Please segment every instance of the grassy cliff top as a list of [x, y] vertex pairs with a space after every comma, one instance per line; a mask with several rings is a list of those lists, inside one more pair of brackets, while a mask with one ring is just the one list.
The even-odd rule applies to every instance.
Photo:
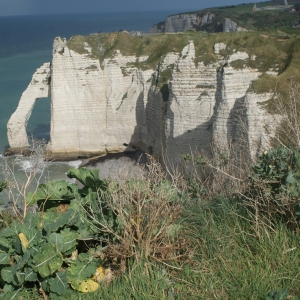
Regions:
[[[260, 79], [253, 83], [252, 87], [255, 92], [262, 93], [275, 90], [275, 88], [282, 93], [286, 92], [285, 86], [292, 77], [296, 80], [300, 81], [300, 40], [298, 35], [288, 35], [282, 32], [272, 33], [248, 32], [218, 33], [191, 32], [176, 34], [160, 34], [152, 36], [139, 37], [135, 37], [123, 32], [118, 33], [102, 34], [86, 36], [74, 36], [68, 41], [67, 46], [76, 52], [88, 54], [84, 47], [84, 43], [88, 43], [92, 48], [91, 56], [100, 60], [101, 65], [104, 59], [109, 58], [113, 59], [117, 49], [125, 56], [130, 56], [135, 55], [137, 58], [148, 54], [149, 58], [143, 62], [137, 62], [128, 66], [144, 69], [150, 69], [155, 70], [158, 63], [168, 52], [176, 52], [181, 53], [182, 49], [187, 45], [189, 40], [193, 40], [196, 52], [195, 59], [195, 64], [202, 62], [206, 65], [211, 64], [215, 64], [216, 69], [221, 67], [214, 52], [214, 45], [217, 43], [225, 43], [228, 47], [220, 53], [226, 58], [238, 51], [248, 52], [250, 58], [245, 61], [231, 63], [234, 68], [238, 68], [246, 66], [257, 69], [264, 74]], [[270, 76], [264, 72], [273, 71], [278, 72], [279, 76]]]
[[[212, 13], [216, 15], [211, 24], [209, 23], [196, 30], [204, 30], [210, 32], [217, 32], [222, 31], [222, 24], [224, 17], [232, 20], [238, 24], [238, 26], [243, 27], [249, 30], [269, 31], [272, 30], [281, 30], [290, 33], [295, 33], [299, 32], [300, 28], [293, 28], [293, 25], [297, 25], [300, 17], [299, 15], [300, 9], [300, 0], [288, 1], [290, 6], [295, 6], [296, 10], [294, 13], [287, 13], [282, 1], [276, 0], [278, 1], [270, 1], [257, 3], [257, 7], [261, 8], [264, 10], [253, 11], [254, 3], [207, 8], [199, 11], [183, 12], [171, 16], [186, 14], [198, 14], [200, 17], [208, 13]], [[281, 6], [281, 9], [275, 9]], [[269, 9], [274, 6], [274, 9]], [[163, 24], [164, 22], [159, 23]]]
[[[230, 19], [237, 23], [239, 27], [240, 26], [245, 28], [249, 30], [268, 31], [273, 30], [280, 30], [284, 31], [288, 33], [299, 33], [299, 28], [293, 28], [293, 25], [297, 25], [299, 20], [299, 16], [298, 12], [291, 13], [287, 13], [285, 9], [277, 10], [265, 10], [253, 11], [253, 4], [248, 4], [246, 5], [241, 5], [231, 8], [216, 8], [209, 10], [217, 16], [213, 21], [214, 23], [219, 22], [225, 17]], [[268, 6], [272, 6], [276, 7], [277, 3], [271, 2], [263, 2], [259, 4], [260, 8], [263, 8]]]

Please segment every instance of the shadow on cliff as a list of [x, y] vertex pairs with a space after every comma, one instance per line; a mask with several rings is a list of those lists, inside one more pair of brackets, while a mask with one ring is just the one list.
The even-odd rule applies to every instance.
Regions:
[[142, 144], [141, 129], [142, 131], [143, 119], [145, 114], [144, 105], [144, 92], [141, 92], [138, 97], [137, 100], [135, 108], [136, 125], [134, 129], [134, 131], [129, 142], [130, 143], [125, 143], [123, 144], [127, 146], [127, 150], [130, 151], [135, 150], [139, 150]]
[[174, 137], [174, 113], [171, 109], [172, 99], [168, 104], [168, 116], [170, 124], [170, 134], [168, 138], [167, 143], [168, 147], [166, 153], [171, 156], [178, 160], [181, 160], [183, 155], [187, 154], [205, 152], [211, 154], [212, 147], [213, 141], [214, 124], [218, 116], [221, 107], [222, 91], [223, 87], [222, 84], [223, 80], [223, 76], [222, 72], [218, 72], [217, 75], [216, 90], [214, 95], [215, 103], [211, 117], [208, 116], [208, 119], [197, 126], [188, 130], [184, 134]]
[[[140, 94], [137, 100], [136, 107], [136, 125], [132, 136], [128, 148], [140, 149], [147, 153], [157, 155], [160, 157], [164, 154], [176, 160], [181, 160], [182, 156], [189, 153], [197, 151], [203, 151], [210, 152], [213, 135], [213, 125], [220, 101], [214, 105], [212, 116], [197, 127], [188, 129], [184, 134], [174, 137], [174, 129], [175, 115], [171, 108], [172, 101], [176, 101], [176, 95], [174, 95], [170, 89], [169, 99], [165, 102], [158, 88], [151, 86], [148, 92], [146, 108], [144, 105], [144, 93]], [[218, 81], [218, 87], [215, 96], [218, 100], [217, 93], [221, 93], [222, 79], [220, 74]]]
[[234, 105], [229, 114], [229, 116], [227, 122], [227, 141], [229, 146], [232, 143], [238, 142], [241, 138], [246, 136], [248, 126], [247, 125], [245, 115], [246, 112], [245, 101], [246, 96], [236, 99]]
[[227, 139], [228, 145], [236, 151], [243, 151], [244, 155], [250, 158], [250, 153], [249, 149], [250, 149], [248, 134], [249, 134], [249, 127], [246, 115], [247, 108], [245, 104], [246, 96], [236, 99], [233, 107], [230, 112], [227, 122]]
[[[211, 116], [206, 120], [194, 128], [187, 129], [183, 134], [174, 137], [174, 129], [175, 115], [171, 108], [172, 106], [172, 101], [176, 101], [176, 95], [172, 94], [171, 89], [169, 99], [164, 101], [160, 92], [154, 87], [150, 88], [147, 96], [148, 102], [144, 107], [144, 91], [139, 95], [136, 105], [136, 126], [129, 145], [134, 149], [141, 149], [150, 154], [160, 154], [164, 153], [173, 160], [180, 161], [183, 155], [198, 152], [212, 153], [212, 144], [218, 144], [219, 140], [214, 140], [218, 135], [215, 131], [215, 126], [217, 119], [222, 117], [222, 105], [224, 105], [222, 95], [224, 91], [223, 82], [223, 76], [222, 72], [217, 72], [217, 84], [214, 96], [215, 102]], [[218, 137], [224, 141], [228, 141], [228, 146], [235, 142], [238, 146], [242, 146], [241, 140], [247, 141], [247, 131], [248, 125], [246, 122], [246, 115], [245, 96], [236, 100], [234, 106], [229, 113], [228, 118], [224, 124], [227, 128], [227, 136]], [[247, 142], [242, 147], [249, 148]]]
[[140, 149], [145, 152], [149, 154], [153, 154], [160, 157], [161, 152], [164, 147], [165, 135], [165, 125], [167, 106], [167, 101], [164, 100], [162, 95], [160, 89], [154, 86], [151, 86], [148, 91], [147, 98], [147, 102], [145, 107], [144, 98], [144, 91], [140, 94], [137, 100], [136, 107], [136, 124], [133, 134], [131, 138], [130, 145], [133, 149]]

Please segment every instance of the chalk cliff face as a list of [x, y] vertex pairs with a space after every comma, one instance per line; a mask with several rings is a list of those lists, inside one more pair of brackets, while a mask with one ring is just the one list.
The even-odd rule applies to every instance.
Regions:
[[[101, 68], [99, 60], [89, 56], [89, 45], [86, 45], [87, 54], [79, 54], [67, 47], [64, 42], [57, 39], [53, 50], [51, 94], [52, 102], [51, 127], [49, 149], [55, 157], [72, 157], [80, 155], [102, 155], [108, 152], [120, 152], [126, 150], [125, 144], [138, 143], [140, 132], [135, 128], [137, 124], [142, 125], [143, 114], [151, 84], [150, 80], [153, 70], [142, 71], [135, 68], [126, 68], [127, 64], [138, 60], [135, 56], [123, 56], [118, 50], [112, 59], [105, 59]], [[140, 57], [139, 62], [148, 58]]]
[[[27, 89], [23, 94], [18, 107], [8, 123], [8, 134], [11, 149], [20, 149], [28, 147], [25, 128], [36, 98], [51, 96], [51, 124], [50, 141], [48, 147], [48, 159], [73, 159], [81, 156], [104, 155], [109, 152], [120, 152], [138, 147], [159, 157], [164, 153], [175, 159], [193, 150], [209, 150], [212, 142], [226, 148], [233, 143], [244, 143], [252, 157], [267, 144], [268, 138], [264, 129], [264, 123], [269, 117], [258, 103], [271, 98], [268, 94], [257, 95], [249, 90], [251, 83], [261, 75], [259, 71], [246, 66], [235, 67], [234, 62], [242, 62], [250, 59], [246, 52], [233, 51], [228, 58], [221, 55], [227, 46], [223, 43], [216, 44], [214, 50], [217, 61], [206, 64], [195, 62], [195, 44], [190, 40], [181, 53], [171, 52], [163, 56], [160, 64], [156, 71], [138, 67], [138, 65], [148, 60], [148, 56], [123, 55], [117, 48], [112, 56], [101, 61], [92, 54], [92, 48], [86, 41], [83, 45], [85, 53], [79, 53], [69, 48], [65, 39], [55, 38], [52, 64], [44, 64], [35, 74]], [[170, 72], [171, 76], [165, 87], [168, 91], [168, 98], [159, 85], [159, 78], [165, 72]]]
[[200, 30], [203, 26], [211, 23], [215, 16], [214, 14], [210, 13], [200, 14], [202, 13], [185, 13], [183, 14], [173, 15], [168, 17], [165, 21], [154, 25], [153, 26], [149, 31], [149, 33], [172, 32], [185, 32], [189, 30]]
[[26, 126], [29, 119], [36, 100], [40, 98], [50, 97], [50, 63], [44, 63], [34, 74], [31, 81], [29, 85], [22, 95], [17, 109], [13, 114], [10, 119], [7, 126], [8, 130], [8, 138], [9, 144], [12, 149], [26, 149], [29, 145], [26, 130]]
[[[172, 157], [193, 151], [209, 151], [212, 143], [225, 150], [234, 143], [244, 144], [249, 151], [249, 155], [254, 158], [260, 146], [262, 149], [268, 145], [268, 138], [265, 133], [264, 127], [265, 121], [271, 122], [272, 118], [265, 113], [258, 103], [268, 100], [271, 96], [267, 94], [256, 95], [248, 92], [251, 82], [259, 77], [261, 73], [254, 69], [248, 68], [234, 69], [230, 66], [231, 62], [248, 59], [248, 54], [244, 52], [237, 52], [233, 54], [226, 60], [218, 53], [226, 48], [226, 44], [215, 44], [215, 51], [219, 59], [217, 63], [205, 66], [201, 61], [197, 67], [194, 62], [195, 54], [194, 45], [191, 41], [185, 48], [174, 69], [170, 83], [171, 92], [166, 117], [166, 145], [167, 153]], [[222, 68], [216, 71], [221, 62]]]
[[164, 21], [157, 24], [154, 24], [148, 32], [151, 33], [174, 32], [186, 32], [190, 30], [198, 31], [219, 32], [228, 32], [247, 31], [247, 29], [241, 27], [235, 22], [228, 18], [224, 17], [222, 22], [213, 22], [216, 16], [212, 13], [205, 13], [198, 12], [194, 13], [186, 13], [175, 15], [170, 16]]
[[223, 32], [233, 32], [242, 31], [246, 31], [248, 30], [244, 28], [239, 26], [238, 25], [237, 23], [228, 18], [223, 18]]

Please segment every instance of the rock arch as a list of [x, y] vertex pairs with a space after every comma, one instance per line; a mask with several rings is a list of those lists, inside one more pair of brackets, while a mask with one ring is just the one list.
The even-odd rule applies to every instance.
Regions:
[[35, 103], [38, 98], [45, 98], [50, 97], [50, 83], [51, 79], [50, 72], [50, 63], [44, 63], [41, 67], [37, 69], [33, 76], [31, 81], [27, 88], [23, 93], [20, 100], [17, 108], [10, 118], [7, 125], [8, 134], [8, 140], [10, 147], [10, 151], [15, 153], [22, 152], [22, 150], [28, 149], [29, 145], [28, 139], [26, 131], [26, 127]]

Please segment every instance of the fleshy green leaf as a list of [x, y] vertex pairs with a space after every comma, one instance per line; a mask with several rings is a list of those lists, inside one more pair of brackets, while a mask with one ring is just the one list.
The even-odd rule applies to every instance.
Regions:
[[12, 246], [11, 241], [8, 240], [8, 239], [0, 237], [0, 245], [8, 249], [10, 249]]
[[32, 282], [36, 282], [38, 280], [37, 273], [35, 272], [30, 268], [26, 268], [25, 273], [25, 281]]
[[17, 290], [14, 291], [10, 292], [9, 292], [3, 295], [3, 298], [2, 296], [1, 300], [14, 300], [18, 299], [18, 295], [21, 289]]
[[5, 265], [10, 263], [10, 257], [8, 253], [0, 253], [0, 265]]
[[92, 189], [92, 191], [96, 191], [98, 189], [106, 190], [106, 186], [105, 181], [99, 179], [99, 170], [97, 169], [90, 170], [84, 167], [83, 168], [75, 169], [77, 168], [72, 168], [68, 171], [67, 176], [70, 178], [75, 178], [78, 180], [85, 186]]
[[78, 233], [68, 230], [70, 229], [64, 229], [60, 234], [56, 233], [51, 233], [48, 239], [49, 242], [57, 246], [58, 250], [62, 253], [64, 253], [72, 248], [77, 245], [77, 243]]
[[38, 272], [39, 273], [41, 277], [46, 277], [52, 274], [62, 266], [63, 260], [62, 254], [57, 250], [56, 246], [47, 244], [42, 248], [41, 249], [39, 253], [34, 256], [32, 266], [34, 271]]
[[17, 234], [19, 233], [19, 230], [21, 226], [21, 224], [15, 221], [14, 220], [11, 224], [11, 226], [10, 226], [14, 233]]
[[20, 229], [21, 233], [23, 233], [25, 236], [28, 242], [28, 246], [25, 248], [30, 248], [36, 245], [40, 242], [42, 238], [42, 234], [40, 230], [36, 228], [24, 228]]
[[58, 250], [58, 251], [62, 252], [64, 240], [62, 234], [61, 234], [54, 232], [55, 233], [51, 233], [48, 238], [48, 242], [51, 244], [56, 246]]
[[12, 292], [14, 290], [14, 286], [12, 285], [6, 284], [5, 286], [4, 284], [3, 291], [5, 293]]
[[15, 281], [14, 278], [16, 271], [16, 270], [12, 265], [11, 267], [7, 267], [2, 269], [1, 272], [1, 277], [5, 282], [10, 283], [14, 282]]
[[68, 284], [66, 276], [66, 272], [57, 272], [55, 275], [57, 276], [54, 278], [49, 279], [50, 289], [50, 291], [55, 293], [61, 296], [68, 287]]
[[50, 293], [50, 289], [49, 280], [48, 278], [44, 278], [40, 279], [41, 284], [44, 291]]
[[17, 233], [9, 227], [6, 227], [0, 231], [0, 236], [2, 237], [7, 237], [5, 238], [10, 237], [11, 237]]
[[76, 184], [71, 184], [63, 180], [61, 181], [51, 181], [46, 184], [42, 184], [40, 185], [38, 190], [34, 193], [31, 192], [26, 195], [26, 202], [31, 205], [39, 201], [47, 200], [48, 201], [73, 200], [78, 192], [78, 188]]
[[41, 218], [39, 214], [29, 213], [28, 212], [24, 220], [23, 221], [23, 225], [19, 227], [21, 232], [24, 228], [36, 228], [37, 226], [40, 222]]
[[70, 226], [74, 225], [78, 221], [78, 217], [79, 217], [78, 213], [72, 209], [68, 209], [67, 211], [63, 213], [59, 213], [54, 211], [50, 211], [45, 214], [44, 217], [43, 225], [42, 225], [45, 231], [49, 234], [52, 232], [55, 232], [60, 228], [66, 225]]
[[24, 283], [25, 277], [25, 273], [21, 271], [17, 271], [19, 272], [16, 272], [15, 277], [17, 280], [16, 280], [18, 283], [18, 285], [22, 285]]
[[16, 261], [16, 268], [19, 270], [23, 268], [28, 262], [30, 258], [30, 253], [28, 250], [25, 254], [18, 259]]
[[63, 236], [64, 243], [63, 244], [63, 252], [67, 251], [71, 249], [76, 245], [77, 245], [77, 241], [78, 237], [79, 236], [77, 232], [71, 231], [68, 229], [64, 229], [66, 230], [61, 231], [61, 233]]
[[50, 296], [51, 300], [52, 300], [52, 297], [55, 300], [78, 300], [78, 296], [74, 293], [74, 291], [70, 289], [66, 289], [64, 293], [61, 295], [57, 296], [56, 294], [52, 293]]
[[83, 280], [95, 274], [97, 267], [95, 263], [82, 263], [78, 262], [75, 264], [71, 265], [70, 269], [69, 267], [68, 270], [68, 279], [73, 282], [74, 281]]

